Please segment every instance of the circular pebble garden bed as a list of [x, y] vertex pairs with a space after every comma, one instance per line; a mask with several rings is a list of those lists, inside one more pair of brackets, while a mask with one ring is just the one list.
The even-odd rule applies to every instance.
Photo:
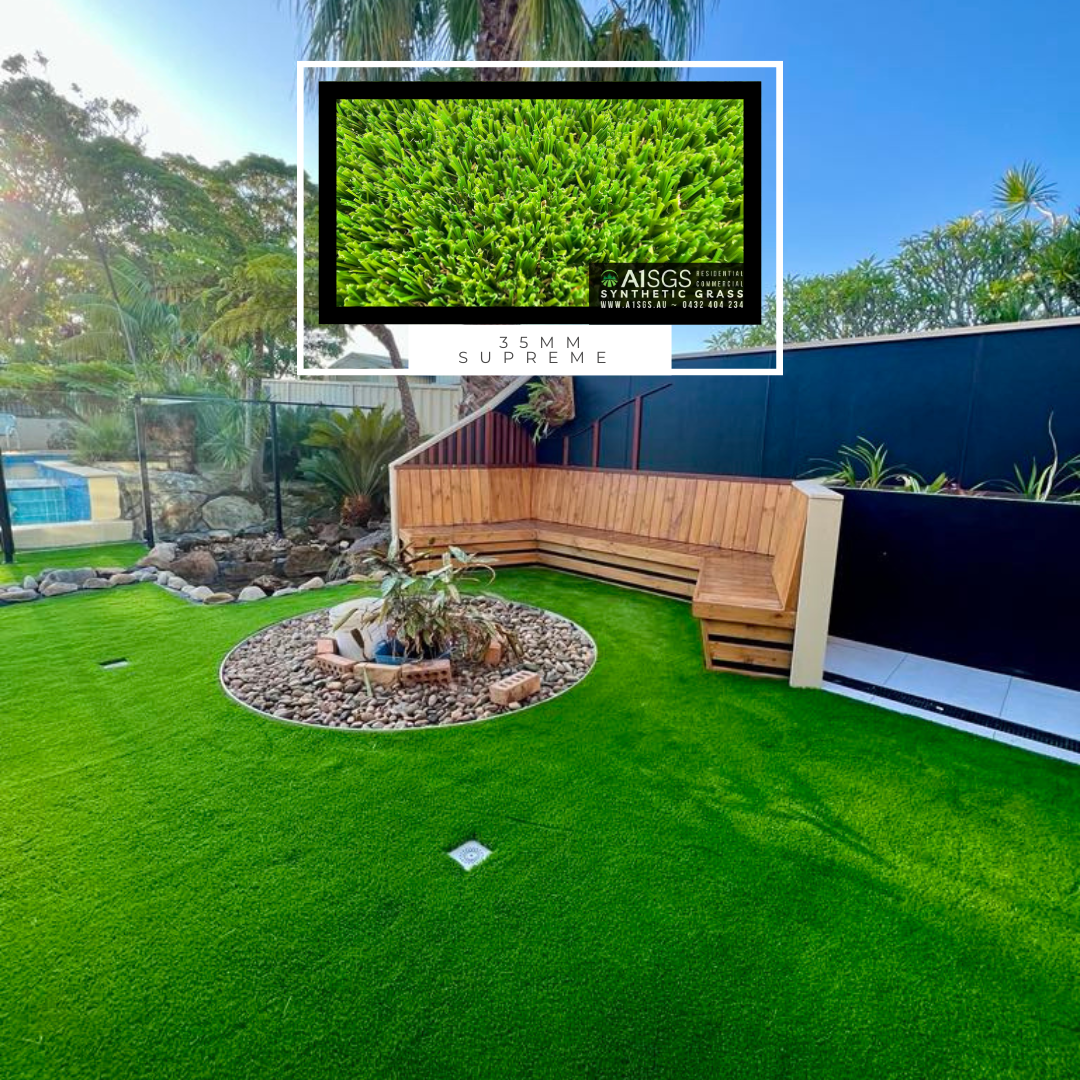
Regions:
[[[223, 660], [220, 675], [225, 691], [239, 703], [269, 717], [316, 726], [376, 731], [439, 727], [482, 720], [531, 706], [560, 694], [580, 681], [595, 663], [596, 646], [587, 633], [571, 621], [538, 608], [486, 596], [465, 601], [515, 633], [523, 651], [520, 659], [507, 655], [498, 666], [452, 658], [453, 680], [450, 685], [370, 686], [362, 677], [330, 675], [319, 670], [313, 660], [317, 640], [330, 630], [331, 616], [328, 610], [302, 615], [270, 626], [238, 644]], [[523, 701], [498, 706], [489, 699], [488, 686], [518, 671], [539, 672], [541, 679], [540, 690]]]

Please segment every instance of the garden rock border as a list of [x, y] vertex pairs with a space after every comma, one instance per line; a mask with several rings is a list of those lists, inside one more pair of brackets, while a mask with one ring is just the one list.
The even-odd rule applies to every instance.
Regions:
[[[329, 608], [307, 613], [266, 626], [231, 648], [219, 667], [219, 680], [226, 695], [244, 708], [266, 718], [312, 728], [364, 732], [428, 730], [477, 723], [549, 701], [577, 685], [594, 667], [598, 653], [595, 641], [580, 625], [552, 611], [485, 594], [465, 601], [488, 608], [487, 613], [510, 626], [519, 635], [526, 653], [520, 661], [508, 656], [497, 666], [454, 660], [454, 680], [449, 688], [426, 685], [367, 686], [361, 676], [343, 676], [320, 670], [313, 662], [316, 640], [328, 634], [331, 618]], [[519, 670], [533, 671], [541, 675], [540, 691], [527, 699], [499, 706], [490, 700], [488, 686]]]
[[54, 598], [79, 592], [100, 590], [133, 584], [154, 583], [176, 596], [193, 603], [215, 606], [240, 600], [248, 602], [313, 590], [366, 582], [366, 576], [354, 575], [327, 583], [320, 577], [311, 578], [298, 586], [279, 589], [274, 594], [268, 594], [258, 587], [250, 586], [238, 593], [215, 591], [206, 585], [194, 585], [168, 571], [136, 566], [129, 569], [91, 567], [42, 570], [38, 576], [27, 575], [21, 584], [0, 585], [0, 606]]
[[[191, 537], [159, 542], [132, 567], [50, 568], [25, 577], [21, 584], [0, 584], [0, 606], [54, 598], [76, 592], [98, 590], [139, 583], [155, 583], [171, 593], [191, 602], [215, 606], [236, 601], [251, 602], [275, 596], [369, 581], [365, 575], [353, 574], [327, 582], [322, 575], [314, 574], [294, 585], [260, 587], [257, 581], [227, 589], [212, 588], [199, 579], [207, 568], [206, 561], [192, 557]], [[368, 535], [350, 544], [340, 540], [343, 549], [365, 551], [388, 535], [384, 526], [379, 526]], [[228, 543], [241, 538], [221, 530], [195, 538], [201, 543]], [[297, 565], [302, 565], [303, 557], [315, 549], [315, 544], [291, 545], [285, 540], [290, 556], [297, 552]], [[181, 568], [192, 566], [194, 581], [170, 569], [174, 564]]]

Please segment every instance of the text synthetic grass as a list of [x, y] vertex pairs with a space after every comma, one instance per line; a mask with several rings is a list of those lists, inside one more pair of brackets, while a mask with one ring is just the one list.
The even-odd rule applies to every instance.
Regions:
[[337, 299], [340, 306], [581, 306], [587, 303], [589, 262], [741, 262], [743, 257], [743, 102], [738, 100], [407, 100], [340, 100], [337, 123]]
[[[309, 729], [257, 717], [224, 697], [216, 669], [227, 649], [262, 625], [357, 593], [352, 587], [216, 608], [186, 604], [148, 584], [0, 610], [0, 1070], [5, 1080], [220, 1080], [224, 1078], [553, 1078], [711, 1080], [1055, 1080], [1080, 1074], [1080, 833], [1080, 786], [1076, 767], [827, 693], [701, 670], [699, 631], [687, 605], [539, 569], [500, 571], [496, 590], [572, 617], [596, 637], [598, 663], [582, 683], [551, 703], [476, 725], [386, 735]], [[467, 874], [445, 852], [474, 837], [494, 854]], [[100, 660], [124, 656], [128, 667], [103, 671]]]

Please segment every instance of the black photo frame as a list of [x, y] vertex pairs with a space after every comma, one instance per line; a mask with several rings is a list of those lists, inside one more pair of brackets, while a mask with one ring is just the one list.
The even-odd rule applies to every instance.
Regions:
[[723, 81], [599, 82], [561, 81], [456, 82], [448, 81], [389, 82], [385, 81], [331, 81], [318, 83], [318, 114], [320, 183], [319, 264], [319, 321], [328, 324], [359, 324], [362, 318], [377, 322], [484, 324], [511, 323], [622, 325], [629, 323], [660, 325], [669, 323], [715, 325], [725, 322], [716, 310], [641, 309], [631, 312], [587, 306], [562, 307], [512, 306], [467, 307], [463, 306], [342, 307], [337, 305], [336, 104], [341, 99], [568, 99], [741, 99], [744, 104], [744, 305], [737, 317], [728, 319], [728, 325], [760, 325], [761, 312], [762, 206], [762, 98], [760, 81]]

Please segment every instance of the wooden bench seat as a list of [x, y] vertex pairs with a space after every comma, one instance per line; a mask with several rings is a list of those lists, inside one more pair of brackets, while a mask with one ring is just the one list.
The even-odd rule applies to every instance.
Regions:
[[[403, 539], [416, 551], [427, 551], [438, 557], [450, 544], [493, 559], [496, 566], [535, 564], [601, 578], [687, 599], [692, 597], [703, 562], [715, 549], [708, 546], [642, 537], [634, 534], [525, 519], [480, 526], [415, 526], [402, 530]], [[434, 560], [421, 564], [422, 569], [435, 565]]]
[[[416, 469], [405, 473], [398, 497], [408, 508], [398, 532], [413, 550], [432, 553], [421, 569], [433, 568], [449, 545], [491, 558], [496, 566], [540, 565], [687, 600], [700, 623], [706, 668], [785, 677], [790, 672], [807, 500], [783, 482], [597, 473], [541, 468], [504, 470]], [[504, 512], [503, 520], [483, 520]]]

